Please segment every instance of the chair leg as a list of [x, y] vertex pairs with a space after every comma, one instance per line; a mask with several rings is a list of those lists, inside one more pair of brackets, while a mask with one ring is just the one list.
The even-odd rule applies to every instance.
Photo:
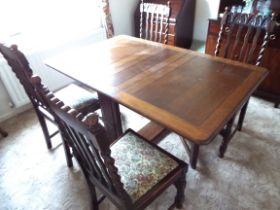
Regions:
[[62, 137], [63, 145], [66, 159], [67, 165], [70, 169], [71, 168], [73, 167], [73, 161], [72, 159], [73, 155], [72, 155], [70, 147], [67, 141]]
[[197, 162], [199, 153], [199, 147], [200, 145], [193, 143], [192, 142], [191, 148], [190, 163], [191, 167], [194, 169], [196, 169]]
[[1, 128], [0, 129], [0, 134], [4, 137], [8, 136], [8, 133]]
[[240, 132], [242, 129], [243, 123], [247, 109], [249, 103], [249, 99], [244, 105], [241, 110], [240, 113], [237, 126], [237, 128]]
[[51, 149], [52, 147], [52, 145], [49, 132], [48, 129], [45, 118], [44, 117], [37, 109], [35, 109], [36, 113], [42, 129], [45, 139], [47, 146], [48, 149]]
[[94, 185], [90, 184], [88, 184], [90, 193], [91, 205], [91, 209], [94, 210], [99, 210], [99, 205], [96, 192]]
[[231, 136], [232, 132], [232, 127], [234, 122], [235, 116], [227, 123], [225, 131], [223, 133], [223, 141], [219, 149], [219, 157], [222, 158], [223, 158], [227, 148], [229, 142], [230, 142], [232, 135]]
[[186, 186], [186, 172], [185, 170], [182, 174], [182, 175], [174, 184], [177, 190], [177, 193], [175, 199], [175, 203], [174, 203], [176, 207], [176, 208], [181, 209], [183, 207], [183, 203], [185, 198], [184, 194]]

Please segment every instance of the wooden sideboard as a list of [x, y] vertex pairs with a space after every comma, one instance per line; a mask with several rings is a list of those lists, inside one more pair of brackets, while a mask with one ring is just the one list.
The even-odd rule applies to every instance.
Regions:
[[[280, 28], [277, 28], [276, 33], [276, 39], [271, 41], [265, 53], [263, 61], [261, 66], [268, 68], [269, 72], [268, 76], [261, 84], [255, 94], [256, 95], [271, 101], [275, 103], [280, 103]], [[215, 48], [217, 40], [220, 27], [220, 19], [210, 19], [209, 22], [207, 38], [206, 44], [205, 53], [209, 54], [214, 55]], [[280, 13], [280, 1], [279, 0], [275, 1], [271, 1], [270, 10]], [[224, 3], [227, 1], [221, 1], [222, 6], [228, 6]]]
[[[169, 0], [170, 1], [171, 9], [170, 28], [169, 26], [168, 43], [169, 45], [173, 45], [185, 48], [190, 48], [192, 41], [193, 30], [194, 20], [195, 4], [195, 0]], [[135, 27], [135, 33], [136, 37], [139, 37], [140, 11], [140, 2], [142, 1], [139, 1], [137, 7], [135, 11], [134, 19]], [[151, 3], [163, 4], [167, 4], [168, 0], [145, 0], [144, 2]]]

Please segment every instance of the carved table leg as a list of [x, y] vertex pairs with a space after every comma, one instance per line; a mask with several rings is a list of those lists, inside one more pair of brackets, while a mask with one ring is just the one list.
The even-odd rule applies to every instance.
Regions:
[[120, 115], [119, 104], [117, 103], [109, 97], [103, 94], [99, 93], [98, 92], [98, 96], [100, 103], [102, 115], [103, 121], [104, 119], [105, 128], [108, 134], [108, 138], [112, 141], [116, 140], [122, 133], [121, 119]]
[[223, 141], [219, 149], [219, 157], [223, 158], [227, 148], [228, 144], [230, 141], [232, 137], [232, 127], [234, 122], [235, 116], [227, 123], [225, 131], [223, 133]]
[[0, 127], [0, 134], [4, 137], [8, 136], [8, 133], [5, 131]]
[[190, 160], [190, 164], [193, 169], [196, 169], [197, 162], [199, 151], [199, 147], [200, 145], [193, 143], [191, 143], [191, 151]]

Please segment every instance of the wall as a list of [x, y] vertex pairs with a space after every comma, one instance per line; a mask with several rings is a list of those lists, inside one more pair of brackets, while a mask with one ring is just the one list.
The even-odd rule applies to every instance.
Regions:
[[196, 0], [195, 20], [194, 29], [193, 39], [202, 41], [206, 41], [208, 25], [208, 19], [211, 18], [217, 18], [217, 16], [220, 0]]
[[138, 0], [109, 0], [111, 13], [112, 15], [113, 22], [115, 33], [115, 35], [125, 34], [128, 35], [134, 35], [134, 11], [135, 11]]
[[[138, 0], [110, 0], [110, 7], [112, 15], [115, 32], [116, 35], [123, 34], [132, 35], [134, 34], [133, 21], [134, 17], [133, 17], [136, 6]], [[193, 39], [198, 40], [204, 41], [206, 40], [208, 25], [208, 18], [216, 18], [217, 16], [220, 0], [196, 0], [195, 21]]]

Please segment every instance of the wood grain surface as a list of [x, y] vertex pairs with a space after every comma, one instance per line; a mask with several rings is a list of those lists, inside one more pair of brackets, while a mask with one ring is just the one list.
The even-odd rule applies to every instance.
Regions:
[[197, 144], [204, 144], [209, 142], [223, 127], [230, 118], [240, 109], [267, 74], [267, 70], [263, 68], [198, 53], [191, 51], [122, 35], [100, 43], [73, 50], [45, 61], [47, 65], [74, 79], [112, 99], [116, 102], [129, 108], [192, 141]]

